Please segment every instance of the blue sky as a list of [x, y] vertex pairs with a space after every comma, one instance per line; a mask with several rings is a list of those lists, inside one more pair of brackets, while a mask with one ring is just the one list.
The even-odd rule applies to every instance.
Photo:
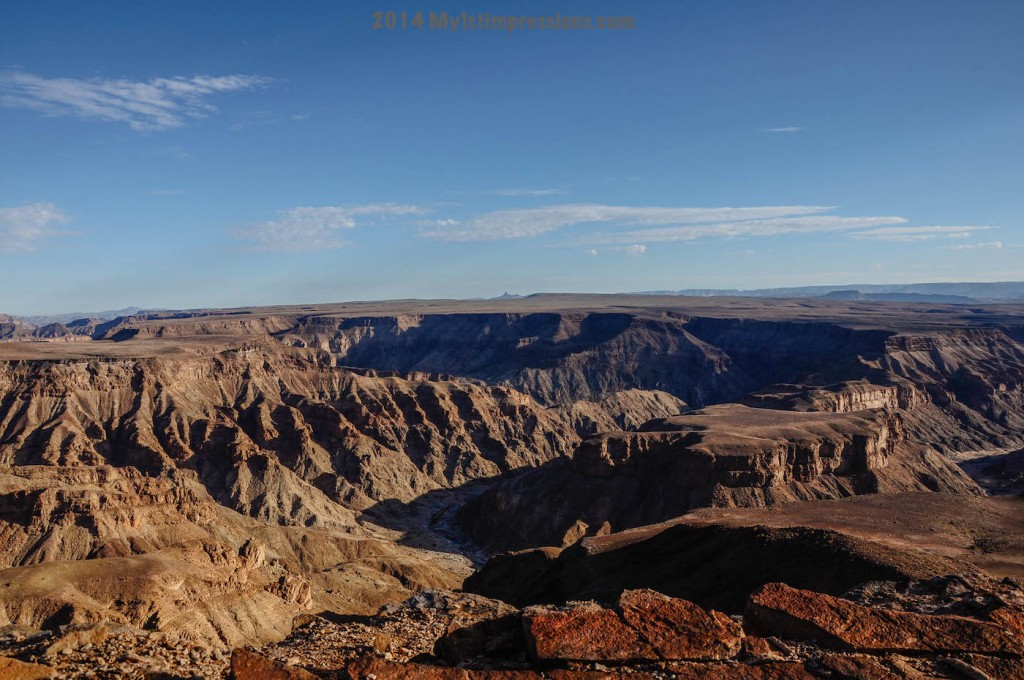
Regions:
[[[468, 297], [546, 291], [611, 292], [699, 287], [764, 287], [820, 284], [1024, 279], [1024, 40], [1024, 4], [1014, 1], [669, 1], [425, 2], [48, 2], [7, 0], [0, 9], [0, 312], [24, 314], [139, 306], [175, 308], [413, 297]], [[531, 15], [633, 16], [632, 31], [372, 30], [374, 10]]]

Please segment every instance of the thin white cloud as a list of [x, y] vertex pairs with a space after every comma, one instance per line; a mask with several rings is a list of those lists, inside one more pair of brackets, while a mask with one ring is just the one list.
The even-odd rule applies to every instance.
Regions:
[[971, 244], [964, 244], [949, 246], [948, 249], [953, 250], [964, 250], [987, 249], [1003, 249], [1003, 241], [993, 241], [991, 242], [987, 242]]
[[647, 249], [647, 246], [642, 244], [632, 244], [627, 246], [621, 246], [605, 247], [600, 249], [594, 248], [589, 249], [587, 253], [592, 256], [597, 256], [600, 252], [617, 253], [624, 253], [628, 255], [635, 256], [641, 255], [645, 253]]
[[790, 134], [802, 131], [803, 129], [802, 127], [794, 126], [786, 126], [788, 127], [769, 128], [761, 130], [767, 133], [786, 134]]
[[52, 116], [72, 116], [86, 119], [124, 123], [136, 131], [159, 131], [183, 126], [191, 119], [203, 118], [217, 109], [205, 100], [214, 95], [248, 90], [269, 85], [272, 79], [248, 75], [213, 76], [203, 75], [188, 77], [155, 78], [145, 81], [122, 79], [104, 79], [48, 78], [20, 71], [0, 71], [0, 103], [6, 107], [30, 109]]
[[239, 240], [246, 241], [256, 250], [269, 251], [309, 251], [333, 249], [347, 245], [340, 235], [341, 231], [375, 224], [392, 217], [425, 214], [427, 210], [417, 206], [384, 203], [350, 206], [298, 207], [280, 212], [278, 218], [246, 228], [235, 230], [232, 235]]
[[0, 254], [9, 254], [30, 252], [36, 250], [40, 244], [57, 237], [72, 235], [75, 233], [54, 228], [69, 221], [68, 216], [55, 205], [51, 203], [34, 203], [15, 207], [0, 207]]
[[[479, 241], [512, 239], [533, 237], [576, 225], [598, 223], [608, 223], [622, 226], [651, 227], [663, 225], [698, 224], [736, 221], [821, 213], [832, 209], [824, 206], [777, 206], [738, 208], [695, 208], [629, 207], [592, 204], [566, 204], [537, 208], [496, 211], [479, 215], [452, 227], [426, 232], [425, 236], [451, 241]], [[626, 241], [641, 240], [623, 236]]]
[[147, 155], [173, 159], [173, 160], [184, 161], [192, 159], [192, 154], [183, 148], [181, 147], [163, 147], [147, 152]]
[[256, 111], [250, 111], [241, 115], [241, 119], [227, 128], [230, 132], [241, 132], [252, 127], [279, 125], [284, 123], [301, 121], [309, 118], [308, 114], [294, 115], [285, 115], [271, 111], [260, 110]]
[[660, 242], [693, 241], [705, 238], [724, 237], [728, 238], [772, 236], [795, 233], [816, 233], [845, 232], [881, 225], [906, 223], [906, 218], [892, 216], [872, 217], [847, 217], [816, 215], [803, 217], [787, 217], [668, 227], [607, 234], [600, 236], [601, 242], [627, 242], [631, 241]]
[[622, 248], [660, 242], [687, 242], [710, 238], [741, 238], [773, 236], [787, 234], [845, 233], [859, 239], [906, 242], [970, 237], [974, 232], [996, 228], [988, 226], [908, 226], [907, 218], [896, 216], [843, 216], [824, 214], [836, 208], [828, 206], [776, 206], [691, 208], [679, 207], [634, 207], [593, 204], [562, 204], [542, 207], [488, 212], [460, 220], [439, 219], [421, 223], [427, 237], [450, 241], [487, 241], [532, 238], [560, 230], [583, 226], [591, 227], [584, 233], [580, 232], [574, 243], [586, 248], [597, 246], [618, 246]]
[[992, 226], [917, 226], [913, 227], [890, 227], [867, 230], [852, 235], [856, 238], [895, 242], [908, 242], [932, 240], [942, 238], [969, 238], [974, 232], [992, 229]]
[[491, 191], [486, 193], [497, 195], [515, 197], [525, 196], [526, 197], [539, 197], [555, 195], [562, 195], [567, 193], [565, 190], [552, 188], [538, 189], [532, 189], [515, 188], [511, 189], [504, 189]]

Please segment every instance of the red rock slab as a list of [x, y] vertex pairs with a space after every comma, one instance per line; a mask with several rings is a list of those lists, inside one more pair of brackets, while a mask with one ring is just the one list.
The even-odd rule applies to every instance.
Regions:
[[232, 653], [230, 678], [234, 680], [317, 680], [316, 676], [300, 668], [290, 667], [245, 649], [237, 648]]
[[7, 680], [38, 680], [54, 677], [54, 670], [47, 666], [33, 663], [23, 662], [12, 658], [0, 656], [0, 678]]
[[994, 680], [1024, 680], [1024, 660], [1018, 659], [1005, 659], [975, 655], [965, 655], [962, 660], [970, 666]]
[[663, 680], [664, 676], [660, 676], [644, 672], [622, 671], [594, 671], [572, 670], [550, 670], [544, 672], [544, 679], [550, 680]]
[[522, 616], [527, 649], [531, 657], [536, 660], [606, 661], [658, 660], [659, 656], [653, 647], [635, 630], [626, 624], [616, 611], [591, 603], [566, 607], [534, 606], [523, 609]]
[[823, 655], [817, 659], [818, 665], [822, 668], [832, 673], [834, 677], [846, 680], [889, 680], [902, 676], [896, 674], [890, 669], [871, 656], [854, 654], [850, 655], [828, 653]]
[[732, 663], [718, 663], [710, 664], [692, 663], [671, 665], [666, 669], [672, 673], [675, 680], [819, 680], [817, 676], [808, 671], [802, 662], [769, 661], [769, 662], [752, 664]]
[[652, 590], [645, 589], [622, 592], [619, 603], [623, 619], [645, 639], [663, 660], [721, 660], [733, 658], [741, 651], [744, 634], [741, 625], [721, 612], [706, 610], [687, 600], [669, 597]]
[[366, 656], [351, 663], [346, 669], [347, 677], [351, 680], [442, 680], [542, 680], [543, 676], [532, 671], [502, 671], [472, 670], [450, 667], [434, 666], [423, 664], [387, 661], [378, 657]]
[[745, 622], [753, 631], [794, 640], [815, 640], [824, 645], [848, 651], [859, 651], [877, 654], [907, 652], [912, 653], [975, 653], [993, 656], [1024, 657], [1024, 643], [1000, 625], [954, 615], [928, 615], [866, 607], [833, 596], [792, 588], [783, 584], [773, 583], [764, 586], [750, 596], [745, 615]]
[[989, 613], [988, 618], [995, 623], [1002, 626], [1020, 638], [1024, 640], [1024, 612], [1018, 607], [1003, 606]]

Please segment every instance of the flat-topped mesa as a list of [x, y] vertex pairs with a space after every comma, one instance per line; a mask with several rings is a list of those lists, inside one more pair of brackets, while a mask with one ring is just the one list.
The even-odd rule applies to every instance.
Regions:
[[771, 385], [751, 393], [739, 402], [749, 407], [791, 411], [814, 411], [840, 413], [878, 409], [895, 410], [899, 409], [910, 410], [927, 402], [927, 395], [909, 384], [881, 385], [862, 380], [854, 380], [826, 386], [813, 386], [786, 384]]
[[968, 349], [972, 351], [1003, 351], [1015, 341], [1020, 342], [1020, 325], [1002, 328], [986, 327], [972, 327], [950, 328], [928, 332], [902, 332], [890, 335], [885, 341], [885, 349], [887, 353], [907, 351], [931, 352], [937, 350], [951, 349], [959, 352]]
[[573, 467], [586, 476], [606, 477], [618, 474], [632, 474], [659, 458], [671, 457], [670, 471], [673, 477], [689, 486], [762, 487], [793, 482], [811, 483], [821, 475], [851, 475], [884, 468], [902, 437], [899, 418], [895, 413], [878, 410], [844, 414], [778, 411], [728, 404], [650, 422], [644, 425], [641, 432], [619, 432], [602, 434], [584, 441], [574, 453]]
[[570, 461], [555, 461], [500, 483], [469, 502], [458, 512], [459, 522], [479, 542], [496, 552], [546, 545], [567, 545], [607, 524], [615, 531], [669, 520], [701, 507], [759, 507], [794, 501], [835, 498], [868, 493], [932, 490], [978, 495], [981, 491], [956, 465], [921, 446], [905, 440], [901, 412], [879, 409], [845, 413], [782, 411], [727, 404], [648, 422], [635, 432], [604, 433], [590, 438], [579, 445]]

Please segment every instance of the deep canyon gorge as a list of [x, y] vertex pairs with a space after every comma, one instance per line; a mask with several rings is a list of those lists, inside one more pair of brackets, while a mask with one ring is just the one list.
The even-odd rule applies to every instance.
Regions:
[[[913, 616], [957, 615], [991, 637], [997, 609], [1023, 626], [1024, 530], [1019, 493], [1024, 445], [1024, 307], [1012, 304], [954, 305], [817, 300], [545, 295], [497, 301], [417, 301], [173, 312], [38, 326], [0, 317], [0, 619], [6, 656], [77, 677], [87, 669], [139, 678], [158, 666], [171, 677], [218, 677], [228, 666], [254, 664], [295, 677], [477, 677], [442, 674], [518, 672], [514, 677], [588, 677], [556, 673], [650, 673], [660, 677], [891, 677], [841, 673], [852, 663], [879, 664], [894, 677], [958, 677], [956, 667], [1024, 669], [1020, 641], [999, 639], [983, 649], [874, 647], [836, 632], [809, 634], [802, 607], [823, 607], [861, 622], [902, 614], [879, 628], [921, 625]], [[674, 622], [681, 607], [697, 607], [717, 631], [712, 653], [669, 652], [629, 616], [653, 608]], [[637, 640], [629, 657], [617, 659], [572, 637], [580, 624]], [[825, 640], [840, 642], [756, 651], [757, 640]], [[116, 644], [128, 645], [111, 671], [90, 656]], [[769, 663], [791, 675], [735, 675]], [[953, 606], [969, 591], [992, 606]], [[160, 643], [172, 650], [167, 660], [147, 648]], [[263, 649], [250, 660], [231, 649]], [[593, 669], [628, 662], [638, 668]]]

